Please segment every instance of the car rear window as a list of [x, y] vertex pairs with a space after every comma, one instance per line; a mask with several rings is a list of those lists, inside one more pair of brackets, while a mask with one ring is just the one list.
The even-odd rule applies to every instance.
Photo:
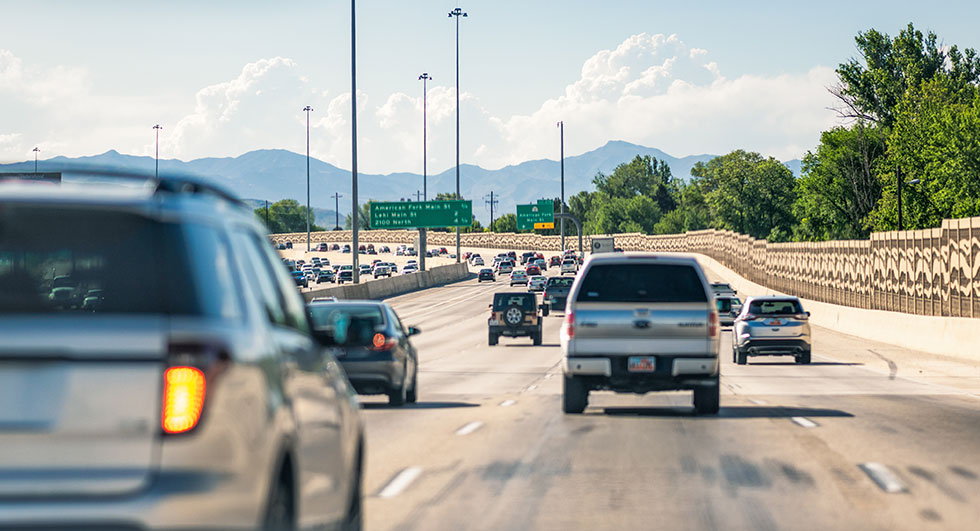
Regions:
[[717, 308], [719, 312], [723, 313], [727, 313], [731, 312], [732, 308], [732, 299], [722, 298], [717, 300]]
[[792, 300], [766, 300], [764, 301], [752, 301], [749, 308], [748, 313], [759, 315], [774, 315], [797, 314], [803, 313], [802, 307], [798, 301]]
[[493, 304], [493, 310], [500, 311], [512, 305], [518, 305], [525, 310], [534, 311], [536, 304], [536, 296], [533, 294], [519, 293], [499, 293], [494, 295]]
[[385, 328], [385, 320], [380, 306], [364, 304], [349, 304], [333, 302], [328, 304], [310, 306], [309, 311], [314, 332], [329, 344], [341, 346], [363, 346], [370, 345], [375, 334]]
[[240, 300], [232, 288], [227, 244], [219, 234], [204, 225], [181, 225], [156, 221], [137, 213], [79, 208], [0, 204], [0, 314], [92, 313], [189, 315], [227, 317], [240, 316]]
[[563, 287], [570, 288], [574, 280], [573, 278], [561, 277], [552, 277], [548, 279], [547, 287]]
[[695, 269], [689, 265], [637, 263], [629, 264], [596, 264], [590, 268], [583, 279], [576, 301], [581, 302], [626, 302], [649, 303], [674, 302], [707, 302], [707, 296], [700, 277]]

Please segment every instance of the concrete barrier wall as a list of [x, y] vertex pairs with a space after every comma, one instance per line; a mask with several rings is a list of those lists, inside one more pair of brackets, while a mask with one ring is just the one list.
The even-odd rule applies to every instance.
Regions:
[[[811, 312], [811, 322], [819, 326], [855, 336], [929, 353], [980, 362], [980, 325], [974, 318], [929, 316], [889, 311], [857, 308], [811, 300], [800, 297], [805, 309]], [[784, 295], [784, 293], [758, 284], [744, 278], [711, 257], [694, 254], [704, 267], [731, 284], [740, 294], [767, 295]]]
[[470, 275], [467, 263], [460, 263], [435, 267], [428, 270], [407, 275], [398, 275], [388, 278], [368, 281], [358, 284], [346, 284], [328, 288], [318, 289], [303, 293], [305, 300], [309, 301], [316, 297], [326, 297], [330, 296], [345, 300], [363, 299], [378, 300], [465, 279]]
[[[874, 233], [869, 240], [783, 243], [772, 243], [729, 231], [707, 230], [671, 235], [615, 234], [616, 245], [624, 250], [699, 253], [709, 256], [746, 279], [763, 286], [819, 302], [850, 307], [931, 316], [980, 318], [980, 217], [943, 221], [941, 228], [912, 231]], [[469, 248], [556, 251], [560, 249], [560, 237], [534, 234], [490, 233], [465, 233], [460, 236], [462, 245]], [[359, 241], [366, 243], [413, 243], [418, 231], [400, 230], [359, 231]], [[311, 236], [314, 242], [350, 243], [351, 231], [316, 232]], [[455, 246], [455, 232], [430, 232], [427, 239], [430, 246]], [[305, 240], [305, 233], [272, 235], [273, 242]], [[577, 246], [577, 239], [566, 237], [566, 246]], [[591, 247], [591, 237], [584, 237], [584, 246]]]

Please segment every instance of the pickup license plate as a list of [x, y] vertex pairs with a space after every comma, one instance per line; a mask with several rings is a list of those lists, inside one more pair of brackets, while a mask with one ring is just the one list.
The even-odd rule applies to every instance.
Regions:
[[636, 356], [628, 358], [628, 372], [654, 372], [656, 368], [656, 357], [643, 357]]

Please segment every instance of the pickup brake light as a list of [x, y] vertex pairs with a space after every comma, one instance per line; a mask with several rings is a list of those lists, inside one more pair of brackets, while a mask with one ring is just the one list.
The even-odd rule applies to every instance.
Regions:
[[575, 316], [574, 312], [568, 312], [565, 317], [564, 328], [565, 335], [569, 338], [574, 338], [574, 322]]

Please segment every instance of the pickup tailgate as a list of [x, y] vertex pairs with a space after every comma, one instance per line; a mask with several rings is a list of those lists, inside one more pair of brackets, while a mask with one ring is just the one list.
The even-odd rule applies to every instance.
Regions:
[[577, 303], [574, 312], [574, 338], [571, 355], [610, 354], [690, 355], [699, 356], [713, 355], [715, 351], [708, 335], [709, 310], [706, 303], [636, 304]]

